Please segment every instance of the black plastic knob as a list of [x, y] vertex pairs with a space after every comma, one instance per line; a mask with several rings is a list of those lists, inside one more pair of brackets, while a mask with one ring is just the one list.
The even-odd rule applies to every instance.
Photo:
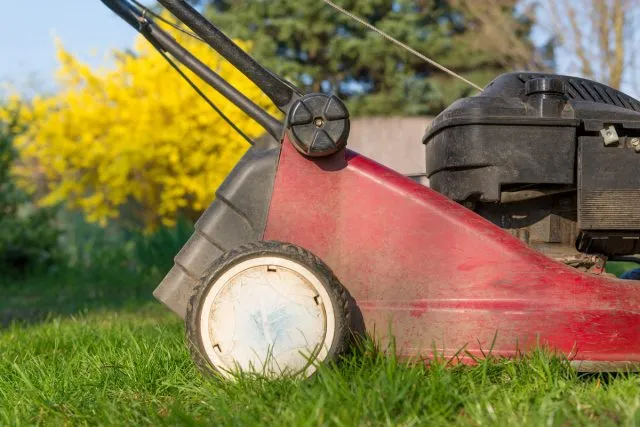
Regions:
[[546, 118], [558, 118], [563, 116], [568, 101], [566, 84], [562, 79], [551, 77], [541, 77], [527, 81], [525, 85], [525, 93], [527, 98], [528, 114]]
[[314, 94], [306, 95], [296, 101], [290, 110], [287, 120], [288, 135], [295, 146], [302, 154], [314, 157], [318, 157], [330, 155], [346, 147], [350, 126], [349, 113], [343, 102], [337, 97], [324, 94]]
[[566, 86], [563, 80], [555, 78], [546, 77], [542, 78], [538, 78], [527, 81], [525, 85], [525, 94], [528, 96], [541, 93], [544, 94], [553, 94], [564, 95], [566, 92]]

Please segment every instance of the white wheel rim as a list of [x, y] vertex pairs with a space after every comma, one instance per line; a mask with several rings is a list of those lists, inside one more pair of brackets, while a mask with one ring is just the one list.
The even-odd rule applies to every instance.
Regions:
[[315, 372], [318, 363], [325, 359], [334, 339], [335, 331], [335, 314], [330, 296], [316, 275], [304, 266], [294, 261], [275, 256], [265, 256], [248, 259], [237, 264], [224, 273], [209, 287], [200, 312], [200, 338], [209, 362], [224, 376], [230, 378], [238, 371], [253, 372], [268, 376], [299, 375], [309, 376]]

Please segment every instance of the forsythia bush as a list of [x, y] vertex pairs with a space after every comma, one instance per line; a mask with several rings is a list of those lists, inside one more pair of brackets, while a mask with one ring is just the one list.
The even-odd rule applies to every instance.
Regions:
[[[140, 223], [153, 227], [159, 224], [172, 225], [178, 214], [196, 215], [212, 201], [215, 190], [248, 146], [177, 73], [146, 40], [139, 35], [133, 53], [115, 52], [116, 66], [111, 70], [99, 72], [78, 61], [58, 43], [59, 79], [62, 88], [55, 96], [35, 98], [21, 119], [30, 125], [26, 133], [17, 138], [16, 145], [20, 151], [23, 167], [17, 170], [21, 177], [33, 182], [34, 175], [47, 183], [41, 203], [48, 206], [65, 200], [71, 208], [82, 208], [89, 220], [102, 223], [118, 218], [126, 211]], [[275, 114], [274, 108], [258, 88], [205, 44], [183, 34], [173, 34], [179, 42], [248, 97]], [[251, 138], [263, 134], [262, 128], [185, 68], [190, 78]], [[250, 48], [250, 44], [238, 42], [244, 50]]]

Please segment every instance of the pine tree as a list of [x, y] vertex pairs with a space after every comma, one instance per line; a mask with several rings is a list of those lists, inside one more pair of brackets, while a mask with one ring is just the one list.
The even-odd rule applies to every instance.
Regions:
[[[252, 55], [270, 69], [309, 91], [333, 92], [348, 102], [352, 115], [416, 115], [437, 113], [455, 99], [475, 93], [474, 89], [427, 64], [329, 7], [320, 0], [209, 0], [205, 9], [206, 15], [232, 37], [253, 40]], [[379, 28], [482, 86], [512, 65], [505, 63], [503, 55], [480, 41], [479, 21], [472, 18], [466, 9], [453, 6], [454, 1], [432, 0], [343, 0], [336, 2]], [[532, 23], [515, 15], [515, 1], [501, 1], [501, 10], [519, 32], [518, 36], [532, 53], [534, 49], [527, 39]]]

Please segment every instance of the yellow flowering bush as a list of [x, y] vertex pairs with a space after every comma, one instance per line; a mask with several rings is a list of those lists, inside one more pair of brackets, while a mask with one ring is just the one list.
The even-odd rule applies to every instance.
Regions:
[[[29, 124], [28, 130], [15, 141], [22, 160], [17, 172], [23, 180], [46, 182], [42, 204], [49, 205], [66, 201], [69, 207], [82, 209], [89, 220], [103, 224], [122, 215], [123, 210], [151, 228], [161, 223], [171, 226], [180, 212], [195, 216], [213, 200], [215, 190], [248, 147], [247, 143], [195, 92], [145, 39], [139, 36], [132, 52], [114, 52], [115, 66], [107, 71], [93, 69], [77, 60], [58, 42], [58, 57], [60, 64], [58, 75], [61, 90], [53, 96], [34, 98], [22, 113], [22, 121]], [[255, 102], [276, 114], [274, 108], [258, 88], [208, 46], [188, 36], [175, 33], [175, 38], [200, 59]], [[264, 129], [186, 69], [188, 75], [220, 109], [250, 137], [258, 137]], [[244, 49], [250, 49], [250, 43], [237, 42]]]

